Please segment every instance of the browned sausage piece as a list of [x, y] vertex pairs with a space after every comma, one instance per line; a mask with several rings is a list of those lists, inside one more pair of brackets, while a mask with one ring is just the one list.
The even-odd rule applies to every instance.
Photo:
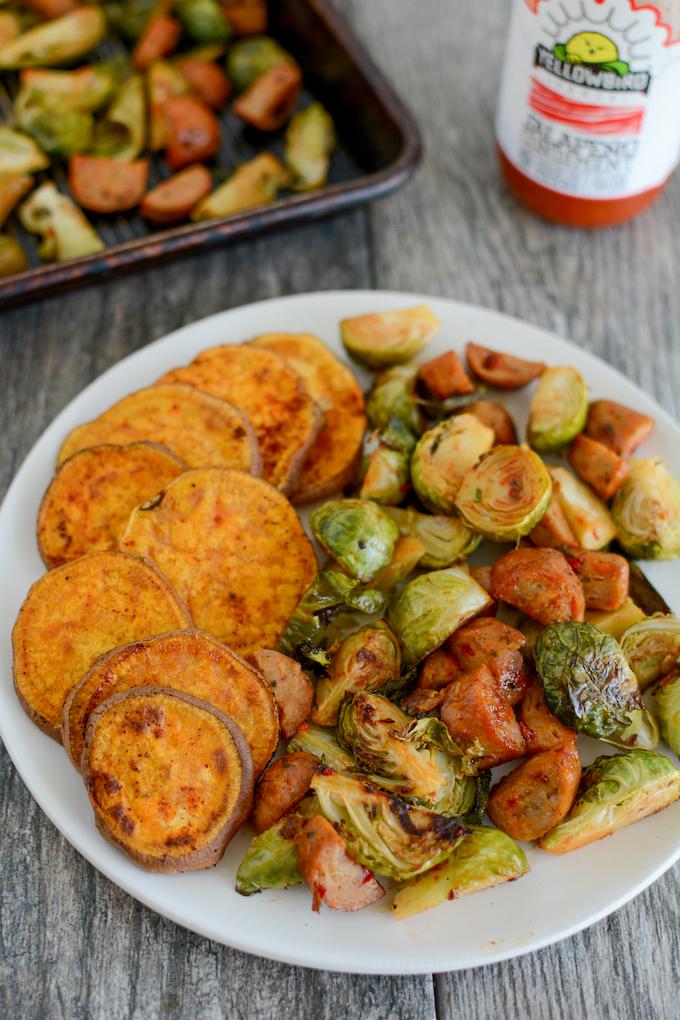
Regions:
[[162, 182], [145, 195], [140, 205], [140, 212], [143, 217], [153, 222], [161, 224], [172, 224], [187, 218], [196, 204], [212, 190], [213, 185], [212, 176], [205, 166], [198, 164], [186, 168]]
[[313, 894], [312, 909], [318, 912], [323, 901], [331, 909], [343, 911], [354, 911], [367, 906], [380, 899], [385, 891], [370, 871], [353, 860], [347, 853], [345, 843], [328, 820], [319, 815], [309, 821], [297, 840], [300, 869]]
[[526, 741], [526, 753], [533, 754], [562, 747], [575, 739], [574, 731], [562, 724], [552, 713], [545, 703], [543, 688], [540, 682], [534, 678], [529, 683], [520, 708], [520, 728]]
[[528, 536], [533, 544], [540, 547], [551, 548], [578, 547], [578, 541], [555, 494], [553, 494], [551, 501], [546, 512], [539, 522], [532, 530]]
[[437, 649], [429, 654], [424, 661], [418, 676], [417, 687], [421, 689], [438, 690], [445, 687], [462, 674], [454, 657], [445, 649]]
[[603, 444], [581, 433], [573, 440], [568, 453], [569, 462], [581, 479], [593, 488], [599, 497], [606, 501], [612, 498], [627, 476], [629, 469], [627, 463], [612, 450]]
[[584, 551], [567, 555], [568, 562], [581, 581], [585, 597], [586, 610], [616, 610], [620, 608], [628, 594], [630, 571], [628, 561], [618, 554], [594, 551]]
[[297, 101], [301, 85], [301, 72], [295, 64], [286, 63], [273, 66], [253, 82], [238, 98], [232, 108], [234, 114], [261, 131], [277, 131], [288, 119]]
[[320, 764], [320, 760], [314, 755], [304, 752], [294, 752], [276, 760], [270, 764], [255, 787], [254, 806], [252, 817], [254, 828], [259, 833], [264, 831], [297, 806], [308, 791], [311, 781]]
[[453, 351], [449, 351], [423, 364], [419, 370], [418, 376], [429, 393], [436, 398], [442, 400], [452, 396], [468, 394], [474, 392], [475, 388], [457, 354]]
[[524, 666], [524, 660], [520, 650], [525, 643], [525, 637], [521, 632], [495, 618], [484, 617], [473, 620], [458, 630], [448, 639], [447, 646], [459, 665], [461, 673], [467, 673], [485, 664], [497, 680], [502, 694], [512, 706], [522, 700], [528, 679]]
[[[470, 567], [470, 574], [486, 591], [490, 593], [491, 581], [491, 565], [487, 566]], [[495, 602], [493, 606], [495, 613]]]
[[497, 680], [486, 666], [481, 666], [447, 686], [440, 714], [452, 737], [460, 745], [466, 748], [478, 740], [485, 752], [479, 762], [480, 768], [492, 767], [522, 756], [525, 752], [525, 742], [511, 706], [500, 692]]
[[429, 690], [417, 688], [400, 700], [400, 706], [404, 712], [413, 717], [418, 718], [435, 714], [438, 710], [444, 698], [445, 694], [444, 690]]
[[504, 444], [515, 445], [517, 441], [517, 434], [515, 425], [512, 418], [506, 409], [500, 404], [489, 401], [476, 401], [464, 407], [465, 412], [473, 415], [495, 432], [495, 444], [500, 445]]
[[563, 554], [554, 549], [524, 547], [512, 550], [497, 560], [492, 567], [492, 593], [494, 597], [510, 604], [542, 623], [549, 624], [555, 622], [584, 621], [585, 601], [582, 585]]
[[514, 839], [528, 841], [538, 839], [564, 819], [572, 806], [579, 784], [581, 773], [581, 766], [575, 740], [563, 747], [539, 753], [518, 766], [505, 776], [492, 788], [487, 807], [488, 816], [496, 826]]
[[654, 419], [615, 402], [606, 400], [597, 400], [590, 405], [585, 431], [587, 435], [601, 443], [622, 457], [629, 457], [652, 432], [654, 425]]
[[466, 346], [466, 354], [468, 365], [472, 373], [478, 378], [489, 385], [504, 390], [512, 390], [520, 388], [539, 376], [546, 369], [543, 363], [528, 361], [508, 354], [496, 352], [480, 345], [469, 342]]
[[284, 738], [289, 739], [293, 736], [299, 727], [310, 716], [314, 695], [314, 689], [307, 675], [296, 661], [280, 652], [268, 649], [260, 649], [252, 654], [251, 660], [272, 688], [278, 706], [281, 731]]

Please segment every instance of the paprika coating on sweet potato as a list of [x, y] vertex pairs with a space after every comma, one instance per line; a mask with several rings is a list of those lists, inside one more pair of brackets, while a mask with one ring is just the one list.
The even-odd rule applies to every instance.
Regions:
[[582, 585], [563, 554], [556, 549], [520, 547], [505, 554], [494, 563], [491, 575], [492, 593], [495, 598], [506, 602], [542, 623], [547, 624], [555, 622], [580, 621], [584, 620], [585, 600]]
[[532, 754], [561, 747], [575, 739], [575, 732], [567, 727], [554, 716], [545, 702], [543, 688], [537, 678], [532, 678], [527, 687], [519, 712], [520, 728], [525, 738], [527, 753]]
[[286, 814], [294, 809], [309, 790], [311, 780], [321, 764], [320, 758], [306, 752], [292, 752], [272, 762], [262, 776], [255, 788], [253, 813], [252, 820], [256, 832], [261, 833], [281, 819]]
[[608, 400], [597, 400], [590, 404], [585, 429], [586, 435], [604, 445], [623, 458], [630, 457], [638, 447], [651, 433], [654, 427], [654, 419], [616, 402]]
[[476, 377], [487, 384], [498, 389], [511, 390], [521, 388], [537, 377], [544, 371], [545, 367], [544, 363], [528, 361], [509, 354], [494, 351], [477, 344], [470, 342], [466, 344], [466, 356], [469, 368]]
[[136, 687], [158, 685], [171, 688], [201, 699], [232, 718], [241, 729], [250, 748], [255, 775], [261, 772], [276, 750], [279, 734], [279, 721], [272, 693], [257, 672], [228, 648], [209, 635], [194, 629], [165, 633], [116, 648], [97, 659], [70, 693], [62, 711], [62, 738], [64, 746], [76, 768], [80, 767], [86, 727], [91, 713], [108, 697]]
[[568, 454], [568, 461], [579, 477], [593, 489], [602, 500], [607, 501], [612, 498], [627, 476], [629, 469], [625, 460], [604, 444], [582, 433], [572, 441]]
[[147, 870], [173, 873], [214, 867], [251, 809], [254, 777], [249, 748], [237, 724], [215, 708], [180, 691], [156, 686], [136, 688], [108, 698], [93, 712], [88, 723], [82, 761], [82, 773], [94, 811], [96, 825], [102, 835]]
[[37, 531], [39, 551], [47, 567], [54, 568], [90, 552], [118, 548], [118, 542], [132, 510], [149, 499], [186, 468], [182, 461], [163, 445], [142, 440], [125, 446], [101, 445], [79, 451], [61, 465], [43, 497], [38, 514]]
[[500, 404], [495, 402], [480, 400], [465, 406], [465, 412], [473, 415], [484, 424], [493, 429], [496, 445], [517, 445], [517, 434], [514, 422], [508, 411]]
[[258, 649], [249, 657], [270, 687], [277, 703], [282, 737], [287, 740], [293, 736], [301, 724], [306, 721], [311, 712], [314, 696], [314, 689], [309, 678], [298, 662], [286, 655], [273, 649]]
[[150, 558], [173, 583], [187, 603], [197, 626], [219, 638], [244, 657], [259, 648], [277, 645], [298, 602], [315, 577], [317, 566], [314, 551], [293, 508], [280, 492], [262, 480], [236, 471], [207, 469], [185, 473], [171, 483], [155, 501], [134, 510], [120, 544], [123, 550]]
[[357, 863], [348, 855], [344, 841], [329, 821], [322, 816], [318, 815], [309, 821], [298, 837], [297, 841], [300, 869], [312, 892], [312, 909], [319, 912], [322, 901], [333, 910], [354, 911], [370, 905], [384, 896], [384, 889], [368, 869]]
[[447, 648], [457, 662], [460, 676], [482, 665], [487, 666], [498, 682], [501, 693], [512, 706], [522, 699], [528, 679], [525, 669], [523, 656], [520, 650], [525, 645], [525, 637], [520, 631], [493, 617], [481, 617], [471, 621], [455, 631], [447, 641]]
[[482, 751], [478, 764], [480, 769], [489, 768], [520, 757], [525, 753], [525, 742], [511, 706], [500, 692], [498, 682], [487, 666], [480, 666], [451, 683], [446, 689], [440, 715], [454, 741], [464, 746], [478, 745]]
[[453, 351], [449, 351], [424, 363], [418, 371], [418, 377], [428, 393], [441, 401], [452, 396], [468, 394], [474, 392], [475, 388], [457, 354]]
[[567, 555], [568, 562], [580, 580], [584, 591], [586, 609], [614, 611], [621, 607], [628, 594], [630, 577], [629, 561], [617, 554], [595, 551], [575, 551]]
[[578, 547], [578, 541], [568, 521], [556, 494], [553, 492], [549, 506], [542, 518], [529, 533], [528, 537], [533, 544], [539, 547], [561, 549], [567, 547]]
[[169, 583], [153, 565], [137, 557], [113, 551], [91, 553], [46, 573], [33, 584], [20, 610], [13, 630], [14, 682], [17, 695], [28, 715], [44, 732], [61, 742], [61, 714], [66, 699], [83, 674], [98, 657], [113, 648], [165, 631], [191, 626], [192, 621], [186, 608]]

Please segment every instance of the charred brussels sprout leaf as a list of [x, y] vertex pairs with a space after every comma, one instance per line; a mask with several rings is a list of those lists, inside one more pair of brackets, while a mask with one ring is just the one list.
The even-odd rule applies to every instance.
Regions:
[[368, 582], [384, 567], [390, 562], [399, 533], [398, 527], [387, 513], [373, 501], [358, 499], [330, 501], [311, 513], [309, 520], [314, 533], [324, 549], [354, 577], [362, 582]]
[[278, 44], [274, 39], [262, 35], [239, 40], [230, 47], [227, 63], [228, 76], [236, 91], [243, 91], [270, 69], [283, 63], [294, 64], [295, 62], [291, 55]]
[[374, 626], [368, 626], [345, 638], [331, 660], [328, 676], [319, 681], [316, 688], [316, 706], [313, 713], [313, 720], [320, 725], [335, 725], [340, 707], [345, 696], [361, 690], [375, 690], [398, 680], [400, 672], [400, 652], [398, 642], [389, 627], [382, 620]]
[[335, 732], [331, 729], [310, 723], [300, 727], [294, 736], [288, 743], [287, 752], [304, 752], [312, 754], [319, 758], [325, 767], [339, 772], [357, 770], [357, 763], [353, 756], [339, 744]]
[[411, 475], [414, 488], [421, 502], [431, 510], [449, 513], [455, 510], [455, 501], [465, 475], [494, 444], [494, 432], [473, 415], [465, 413], [444, 421], [424, 434], [418, 442], [411, 459]]
[[463, 568], [452, 567], [444, 570], [430, 572], [415, 578], [406, 585], [393, 604], [389, 612], [389, 621], [401, 644], [404, 667], [409, 670], [445, 641], [456, 629], [469, 619], [477, 615], [491, 603], [490, 595]]
[[419, 305], [407, 309], [356, 316], [342, 320], [340, 324], [341, 339], [348, 353], [356, 360], [372, 368], [378, 368], [406, 363], [425, 346], [431, 337], [441, 326], [441, 322], [427, 305]]
[[611, 834], [625, 826], [663, 809], [680, 797], [680, 772], [665, 756], [649, 750], [636, 749], [620, 754], [599, 757], [584, 770], [578, 795], [567, 818], [543, 837], [539, 844], [543, 849], [556, 854], [562, 854], [581, 847]]
[[391, 419], [398, 418], [414, 434], [419, 435], [424, 426], [424, 422], [415, 390], [419, 367], [412, 365], [394, 366], [379, 374], [367, 399], [366, 408], [368, 420], [372, 427], [381, 429], [389, 425]]
[[491, 450], [464, 477], [455, 503], [469, 527], [494, 541], [515, 542], [531, 531], [545, 513], [551, 499], [552, 485], [548, 471], [539, 457], [529, 449], [520, 446], [502, 445]]
[[653, 693], [653, 700], [654, 710], [659, 723], [662, 738], [675, 754], [680, 756], [680, 670], [676, 668], [658, 684]]
[[292, 119], [286, 131], [285, 161], [292, 174], [293, 179], [291, 186], [294, 190], [304, 191], [320, 187], [326, 182], [331, 155], [336, 145], [335, 129], [331, 116], [319, 102], [315, 102], [295, 115]]
[[464, 838], [446, 860], [431, 870], [415, 878], [397, 892], [392, 905], [395, 918], [401, 920], [438, 905], [447, 900], [453, 900], [521, 877], [530, 869], [523, 850], [509, 836], [497, 829], [478, 827]]
[[560, 467], [554, 467], [549, 470], [553, 485], [553, 489], [563, 512], [582, 549], [593, 550], [600, 550], [616, 537], [616, 528], [611, 515], [606, 506], [592, 490], [567, 469]]
[[432, 569], [437, 569], [447, 567], [471, 554], [478, 546], [482, 540], [482, 536], [468, 528], [461, 518], [442, 515], [425, 514], [412, 509], [390, 508], [386, 510], [398, 526], [402, 535], [408, 535], [418, 539], [424, 545], [425, 551], [419, 561], [421, 566]]
[[575, 730], [620, 746], [655, 746], [658, 736], [643, 705], [637, 680], [616, 640], [588, 623], [555, 623], [545, 628], [538, 639], [535, 651], [536, 667], [543, 684], [546, 702], [553, 713], [566, 725]]
[[658, 459], [637, 459], [632, 461], [628, 476], [615, 495], [612, 507], [612, 513], [620, 542], [628, 554], [634, 558], [655, 560], [672, 559], [680, 555], [680, 486], [670, 473], [664, 463]]
[[578, 371], [570, 366], [560, 366], [545, 370], [541, 376], [530, 407], [528, 434], [529, 443], [535, 449], [542, 452], [554, 451], [564, 446], [583, 430], [586, 422], [588, 410], [588, 391], [585, 381]]
[[388, 505], [397, 504], [403, 500], [409, 485], [409, 473], [410, 456], [416, 441], [412, 432], [397, 418], [392, 418], [383, 431], [369, 438], [368, 447], [362, 467], [362, 483], [359, 498], [373, 500], [379, 503]]
[[431, 868], [449, 856], [461, 840], [470, 830], [455, 819], [447, 819], [382, 792], [360, 779], [327, 771], [313, 777], [312, 787], [317, 795], [320, 811], [336, 828], [346, 843], [349, 855], [370, 870], [402, 882]]
[[673, 615], [656, 614], [642, 620], [628, 628], [621, 639], [621, 647], [643, 690], [656, 680], [671, 670], [680, 660], [680, 620]]

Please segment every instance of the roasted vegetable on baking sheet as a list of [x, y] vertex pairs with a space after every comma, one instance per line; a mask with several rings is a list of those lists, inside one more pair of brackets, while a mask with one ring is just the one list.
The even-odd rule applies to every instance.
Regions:
[[46, 182], [32, 192], [19, 208], [19, 218], [26, 231], [42, 236], [38, 251], [42, 259], [49, 261], [75, 258], [101, 251], [104, 245], [94, 229], [72, 200], [66, 195], [59, 192], [51, 182]]
[[191, 219], [196, 221], [235, 214], [275, 200], [280, 189], [286, 186], [289, 180], [288, 171], [272, 153], [263, 153], [237, 167], [231, 177], [197, 205], [192, 212]]
[[297, 191], [304, 191], [320, 187], [326, 182], [331, 155], [336, 145], [335, 128], [331, 116], [319, 102], [314, 102], [291, 118], [286, 133], [285, 161], [292, 175], [291, 187]]
[[0, 278], [11, 275], [28, 268], [28, 264], [24, 250], [16, 239], [10, 235], [0, 234]]
[[56, 19], [33, 27], [0, 46], [0, 70], [14, 70], [31, 67], [49, 67], [67, 64], [88, 52], [100, 42], [106, 31], [106, 19], [102, 9], [93, 3], [78, 8]]
[[49, 165], [48, 159], [32, 138], [25, 134], [0, 124], [0, 174], [5, 175], [18, 175], [29, 174], [42, 169]]
[[139, 75], [133, 75], [122, 84], [103, 117], [95, 124], [93, 149], [95, 154], [122, 161], [134, 160], [144, 150], [147, 134], [147, 105], [143, 78]]
[[273, 67], [283, 64], [295, 64], [293, 57], [272, 38], [265, 36], [258, 36], [237, 41], [230, 49], [227, 60], [227, 70], [229, 78], [235, 89], [240, 92], [245, 90], [260, 77]]

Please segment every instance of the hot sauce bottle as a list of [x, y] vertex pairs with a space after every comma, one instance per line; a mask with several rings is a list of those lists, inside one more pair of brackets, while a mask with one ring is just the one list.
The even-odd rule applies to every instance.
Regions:
[[553, 221], [572, 226], [594, 227], [618, 224], [645, 210], [661, 193], [680, 158], [680, 0], [514, 0], [498, 108], [496, 130], [501, 167], [511, 192], [533, 211]]

